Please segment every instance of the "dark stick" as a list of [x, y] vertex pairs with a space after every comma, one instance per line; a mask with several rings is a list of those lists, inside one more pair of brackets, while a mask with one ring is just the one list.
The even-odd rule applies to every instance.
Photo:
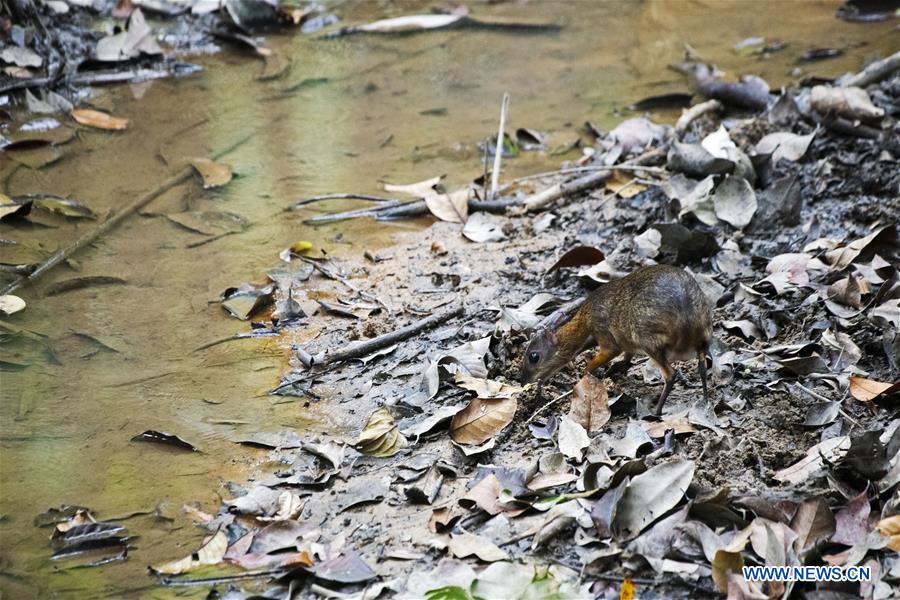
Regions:
[[404, 202], [396, 199], [366, 194], [348, 193], [335, 193], [310, 197], [299, 201], [289, 207], [288, 210], [296, 210], [303, 206], [321, 201], [335, 199], [351, 199], [384, 203], [393, 203]]
[[463, 314], [464, 309], [461, 305], [452, 309], [439, 313], [434, 314], [426, 318], [386, 334], [367, 340], [355, 342], [333, 351], [325, 351], [313, 357], [309, 362], [313, 365], [326, 365], [349, 360], [366, 356], [374, 352], [410, 338], [421, 332], [434, 327]]
[[131, 71], [113, 71], [107, 70], [95, 72], [78, 73], [65, 77], [48, 77], [24, 79], [10, 83], [0, 88], [0, 94], [21, 89], [39, 88], [47, 86], [68, 85], [84, 85], [109, 84], [136, 81], [141, 81], [193, 74], [201, 70], [199, 65], [177, 62], [160, 69], [141, 68]]

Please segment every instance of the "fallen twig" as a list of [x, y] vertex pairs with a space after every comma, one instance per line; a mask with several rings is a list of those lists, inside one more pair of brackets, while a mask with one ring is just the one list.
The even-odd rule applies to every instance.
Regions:
[[527, 420], [525, 424], [527, 425], [534, 421], [542, 412], [559, 401], [567, 397], [573, 393], [573, 389], [571, 389], [558, 396], [545, 404], [539, 409], [533, 413], [531, 417]]
[[872, 83], [875, 83], [887, 77], [894, 71], [900, 69], [900, 50], [892, 55], [872, 63], [867, 66], [859, 73], [846, 75], [838, 80], [838, 84], [843, 87], [857, 86], [858, 87], [864, 87]]
[[[17, 289], [24, 283], [36, 279], [70, 257], [84, 247], [93, 243], [103, 235], [116, 227], [133, 214], [170, 189], [186, 181], [193, 175], [194, 171], [193, 167], [187, 166], [161, 183], [157, 187], [141, 196], [110, 217], [96, 228], [84, 235], [68, 246], [54, 253], [27, 276], [21, 276], [3, 288], [0, 294], [7, 294]], [[212, 156], [216, 159], [221, 158], [240, 146], [251, 137], [247, 136]]]
[[504, 131], [510, 98], [508, 93], [504, 93], [501, 105], [501, 108], [497, 139], [495, 147], [495, 153], [491, 179], [490, 190], [488, 195], [488, 199], [493, 199], [498, 190], [499, 178], [504, 142]]
[[[611, 165], [607, 168], [576, 179], [559, 183], [527, 197], [522, 202], [528, 211], [540, 210], [559, 198], [584, 191], [593, 188], [606, 181], [615, 169], [620, 168], [615, 165]], [[631, 161], [627, 161], [620, 166], [627, 166], [642, 165], [665, 156], [665, 150], [661, 148], [654, 148], [644, 153]]]
[[376, 351], [408, 339], [421, 332], [441, 324], [453, 318], [461, 316], [464, 310], [461, 305], [443, 312], [434, 314], [426, 318], [391, 332], [371, 339], [354, 342], [344, 347], [331, 351], [324, 351], [308, 359], [311, 366], [332, 364], [366, 356]]
[[719, 100], [711, 99], [685, 109], [677, 121], [674, 128], [675, 132], [679, 137], [685, 132], [692, 122], [696, 120], [702, 116], [712, 112], [721, 112], [725, 109], [723, 105]]
[[128, 71], [116, 70], [106, 70], [91, 72], [77, 73], [62, 77], [43, 77], [18, 80], [0, 87], [0, 94], [22, 89], [42, 88], [49, 86], [92, 85], [143, 81], [189, 75], [199, 72], [203, 68], [198, 65], [190, 63], [175, 62], [157, 69], [143, 68]]

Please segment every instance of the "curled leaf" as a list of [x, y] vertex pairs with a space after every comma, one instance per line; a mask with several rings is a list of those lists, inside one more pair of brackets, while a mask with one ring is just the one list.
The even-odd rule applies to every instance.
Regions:
[[80, 124], [95, 128], [107, 130], [125, 130], [129, 124], [129, 120], [125, 118], [120, 118], [112, 116], [106, 113], [90, 109], [75, 109], [70, 113], [74, 120]]
[[364, 427], [355, 447], [361, 453], [377, 457], [390, 457], [407, 446], [407, 440], [399, 431], [393, 417], [387, 409], [382, 407], [376, 410], [371, 416]]

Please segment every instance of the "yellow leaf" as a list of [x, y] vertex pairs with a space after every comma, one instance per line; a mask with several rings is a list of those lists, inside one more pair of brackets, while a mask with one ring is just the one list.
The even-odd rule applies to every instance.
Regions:
[[896, 552], [900, 552], [900, 515], [895, 515], [890, 517], [883, 519], [876, 524], [876, 529], [884, 536], [888, 538], [888, 542], [887, 547]]
[[311, 250], [313, 246], [311, 242], [303, 240], [296, 242], [290, 246], [290, 251], [294, 253], [299, 254]]
[[109, 130], [123, 130], [127, 128], [129, 124], [129, 119], [114, 117], [106, 113], [90, 109], [75, 109], [70, 113], [74, 120], [83, 125], [100, 129]]
[[635, 593], [635, 586], [631, 578], [626, 577], [623, 581], [620, 591], [620, 600], [633, 600]]

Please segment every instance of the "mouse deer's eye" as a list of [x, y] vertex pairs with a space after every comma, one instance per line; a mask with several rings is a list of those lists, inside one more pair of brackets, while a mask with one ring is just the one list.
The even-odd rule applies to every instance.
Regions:
[[530, 352], [528, 356], [528, 359], [530, 363], [535, 364], [539, 361], [540, 357], [540, 356], [538, 352]]

